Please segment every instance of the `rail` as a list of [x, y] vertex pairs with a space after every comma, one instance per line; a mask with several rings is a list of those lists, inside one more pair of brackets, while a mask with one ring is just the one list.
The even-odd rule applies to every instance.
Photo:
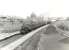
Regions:
[[11, 33], [0, 33], [0, 40], [2, 40], [11, 36], [16, 35], [14, 34], [19, 34], [21, 32], [19, 31]]
[[13, 42], [5, 46], [1, 47], [0, 46], [0, 50], [37, 50], [37, 45], [40, 39], [41, 35], [41, 32], [42, 34], [44, 30], [42, 30], [48, 26], [49, 25], [44, 25], [46, 26], [43, 26], [31, 32], [26, 35], [21, 37]]

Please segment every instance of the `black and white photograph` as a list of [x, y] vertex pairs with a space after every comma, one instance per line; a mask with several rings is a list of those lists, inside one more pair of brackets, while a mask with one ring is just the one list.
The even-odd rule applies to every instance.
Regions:
[[69, 50], [69, 0], [0, 0], [0, 50]]

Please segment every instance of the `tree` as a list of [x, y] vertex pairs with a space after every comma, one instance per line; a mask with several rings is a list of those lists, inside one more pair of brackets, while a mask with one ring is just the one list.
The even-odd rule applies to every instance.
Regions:
[[34, 13], [32, 13], [31, 16], [31, 18], [36, 18], [36, 14]]

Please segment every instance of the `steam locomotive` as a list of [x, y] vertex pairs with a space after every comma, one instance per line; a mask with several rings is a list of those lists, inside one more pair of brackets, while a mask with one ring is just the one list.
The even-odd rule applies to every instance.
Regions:
[[45, 22], [41, 22], [37, 21], [39, 22], [25, 22], [21, 28], [20, 33], [24, 35], [24, 34], [28, 34], [27, 33], [40, 27], [46, 25], [46, 23]]

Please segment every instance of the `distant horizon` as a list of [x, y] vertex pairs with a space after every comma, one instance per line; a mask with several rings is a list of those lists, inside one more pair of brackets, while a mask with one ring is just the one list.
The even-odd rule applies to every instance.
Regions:
[[[0, 15], [0, 17], [16, 17], [25, 19], [29, 16], [31, 15], [32, 14], [25, 16], [23, 18], [23, 16], [11, 15]], [[35, 15], [38, 17], [39, 16], [43, 16], [45, 18], [57, 18], [61, 17], [59, 18], [64, 18], [69, 17], [69, 16], [56, 16], [58, 17], [55, 16], [56, 17], [52, 16], [47, 16], [39, 15]]]

